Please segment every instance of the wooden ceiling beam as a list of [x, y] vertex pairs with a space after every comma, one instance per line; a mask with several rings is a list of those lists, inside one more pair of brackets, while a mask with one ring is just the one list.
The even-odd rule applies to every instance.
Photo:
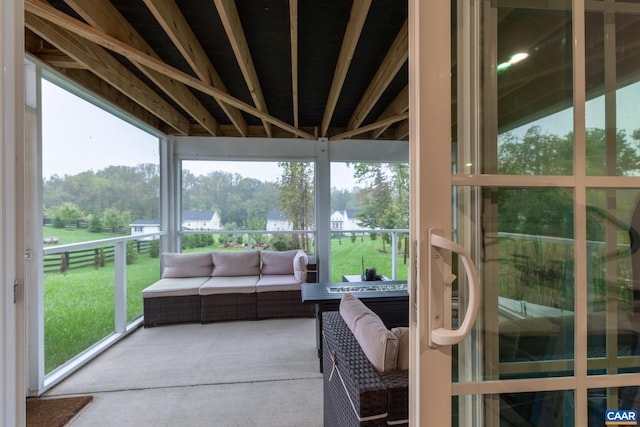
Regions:
[[354, 112], [348, 124], [347, 129], [351, 130], [357, 128], [364, 120], [408, 58], [408, 20], [406, 20], [387, 53], [360, 102]]
[[[161, 59], [144, 39], [110, 2], [97, 2], [93, 0], [64, 0], [70, 7], [92, 26], [156, 58]], [[218, 122], [186, 86], [152, 69], [136, 64], [140, 70], [198, 123], [213, 136], [218, 135]]]
[[367, 16], [372, 2], [371, 0], [354, 0], [352, 6], [343, 41], [339, 54], [324, 112], [321, 124], [321, 135], [325, 137], [335, 110], [348, 71]]
[[[201, 80], [212, 86], [225, 92], [229, 92], [220, 76], [208, 57], [204, 49], [186, 20], [183, 14], [174, 0], [144, 0], [145, 4], [192, 69]], [[218, 101], [221, 108], [238, 130], [242, 136], [247, 136], [248, 132], [246, 120], [238, 109], [223, 102]]]
[[293, 116], [293, 124], [295, 127], [299, 127], [299, 95], [298, 50], [298, 0], [290, 0], [289, 4], [290, 20], [290, 38], [292, 77], [292, 94]]
[[[407, 84], [387, 107], [383, 113], [378, 117], [377, 121], [385, 119], [408, 111], [409, 107], [409, 97], [408, 86]], [[380, 128], [372, 133], [373, 139], [379, 138], [382, 134], [389, 126]]]
[[127, 44], [65, 14], [39, 0], [25, 0], [25, 11], [64, 28], [77, 35], [125, 57], [131, 61], [140, 63], [162, 73], [214, 98], [219, 99], [245, 112], [295, 135], [310, 140], [317, 140], [315, 136], [301, 129], [296, 128], [285, 122], [261, 111], [255, 107], [203, 82], [202, 81], [134, 48]]
[[390, 125], [403, 120], [407, 120], [409, 117], [409, 113], [407, 112], [389, 118], [372, 123], [371, 124], [354, 129], [348, 130], [341, 133], [333, 136], [329, 138], [330, 141], [348, 139], [354, 136], [378, 129], [382, 127], [387, 127]]
[[[259, 81], [257, 73], [252, 58], [235, 3], [233, 0], [213, 0], [220, 18], [248, 88], [257, 109], [265, 113], [268, 113], [267, 105]], [[263, 119], [263, 125], [268, 136], [272, 136], [271, 124]]]
[[47, 63], [56, 68], [69, 69], [86, 69], [87, 67], [59, 50], [60, 49], [46, 49], [34, 50], [30, 51], [35, 55], [41, 60]]
[[409, 134], [409, 120], [407, 119], [400, 122], [400, 124], [396, 127], [395, 132], [395, 137], [394, 139], [399, 141], [408, 138]]
[[45, 20], [25, 10], [25, 25], [34, 32], [57, 47], [66, 54], [83, 64], [90, 70], [165, 122], [181, 135], [188, 135], [190, 125], [189, 121], [159, 96], [112, 56], [102, 48], [78, 36], [55, 24]]

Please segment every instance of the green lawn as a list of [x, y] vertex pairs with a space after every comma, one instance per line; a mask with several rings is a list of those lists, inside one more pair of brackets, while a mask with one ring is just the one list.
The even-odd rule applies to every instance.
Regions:
[[[113, 264], [108, 264], [104, 267], [97, 270], [90, 268], [71, 270], [66, 273], [49, 273], [44, 275], [45, 356], [45, 372], [49, 372], [53, 369], [107, 336], [114, 331], [114, 275]], [[133, 265], [127, 265], [127, 320], [131, 321], [142, 314], [142, 300], [140, 290], [159, 279], [159, 259], [140, 254]]]
[[[101, 232], [102, 233], [96, 233], [90, 232], [86, 229], [78, 228], [77, 229], [69, 228], [62, 229], [58, 228], [54, 228], [50, 225], [45, 225], [43, 228], [43, 238], [54, 237], [58, 238], [58, 245], [63, 245], [97, 240], [116, 237], [122, 237], [122, 234]], [[56, 245], [45, 244], [45, 248], [54, 246]]]
[[[342, 282], [342, 276], [346, 274], [363, 274], [363, 259], [364, 261], [364, 268], [375, 268], [377, 273], [388, 277], [392, 277], [392, 249], [389, 243], [385, 244], [385, 251], [383, 252], [382, 240], [379, 236], [373, 241], [368, 234], [364, 236], [357, 236], [354, 242], [350, 236], [339, 238], [332, 238], [331, 243], [331, 282]], [[403, 255], [404, 251], [399, 249], [397, 252], [397, 280], [407, 280], [408, 258], [405, 262]]]

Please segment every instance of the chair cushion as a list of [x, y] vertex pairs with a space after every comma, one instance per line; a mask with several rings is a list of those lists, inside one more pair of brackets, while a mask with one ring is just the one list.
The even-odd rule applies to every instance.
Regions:
[[301, 290], [301, 282], [296, 279], [294, 275], [291, 274], [287, 275], [263, 275], [258, 282], [256, 288], [256, 292], [265, 292]]
[[162, 278], [179, 278], [196, 277], [211, 276], [213, 265], [209, 251], [200, 253], [162, 253], [162, 259], [163, 271]]
[[256, 285], [260, 276], [228, 276], [226, 277], [212, 277], [201, 286], [199, 291], [199, 295], [227, 294], [238, 293], [256, 293]]
[[211, 254], [213, 265], [213, 271], [211, 277], [224, 276], [228, 277], [233, 276], [258, 276], [260, 273], [260, 256], [259, 251], [249, 251], [231, 252], [213, 251]]
[[141, 294], [143, 298], [149, 298], [171, 296], [177, 296], [198, 295], [200, 286], [210, 278], [208, 277], [171, 278], [166, 278], [158, 280], [158, 281], [142, 290]]
[[260, 255], [262, 262], [262, 275], [289, 275], [294, 274], [294, 259], [298, 253], [297, 249], [287, 251], [261, 251]]
[[365, 354], [375, 369], [380, 372], [384, 372], [396, 370], [398, 350], [398, 337], [387, 328], [379, 317], [358, 299], [349, 293], [345, 293], [341, 300], [339, 311], [345, 322], [353, 334]]

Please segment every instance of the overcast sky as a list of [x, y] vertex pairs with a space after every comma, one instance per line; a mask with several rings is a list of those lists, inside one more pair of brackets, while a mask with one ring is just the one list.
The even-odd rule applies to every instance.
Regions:
[[[43, 79], [42, 88], [43, 116], [43, 177], [48, 178], [55, 174], [60, 176], [73, 175], [90, 170], [95, 172], [111, 165], [134, 166], [143, 163], [159, 163], [158, 138], [135, 127]], [[219, 170], [265, 181], [275, 182], [280, 175], [276, 162], [253, 162], [249, 163], [226, 161], [190, 161], [184, 166], [196, 175], [205, 175], [215, 170]], [[352, 170], [344, 164], [332, 164], [333, 187], [352, 189], [355, 184]]]

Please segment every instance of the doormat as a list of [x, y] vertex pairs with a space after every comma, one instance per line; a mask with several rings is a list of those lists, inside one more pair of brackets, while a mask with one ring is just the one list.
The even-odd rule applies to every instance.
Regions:
[[72, 418], [88, 403], [92, 400], [92, 396], [79, 396], [77, 397], [53, 398], [28, 398], [26, 401], [26, 423], [27, 427], [62, 427]]

